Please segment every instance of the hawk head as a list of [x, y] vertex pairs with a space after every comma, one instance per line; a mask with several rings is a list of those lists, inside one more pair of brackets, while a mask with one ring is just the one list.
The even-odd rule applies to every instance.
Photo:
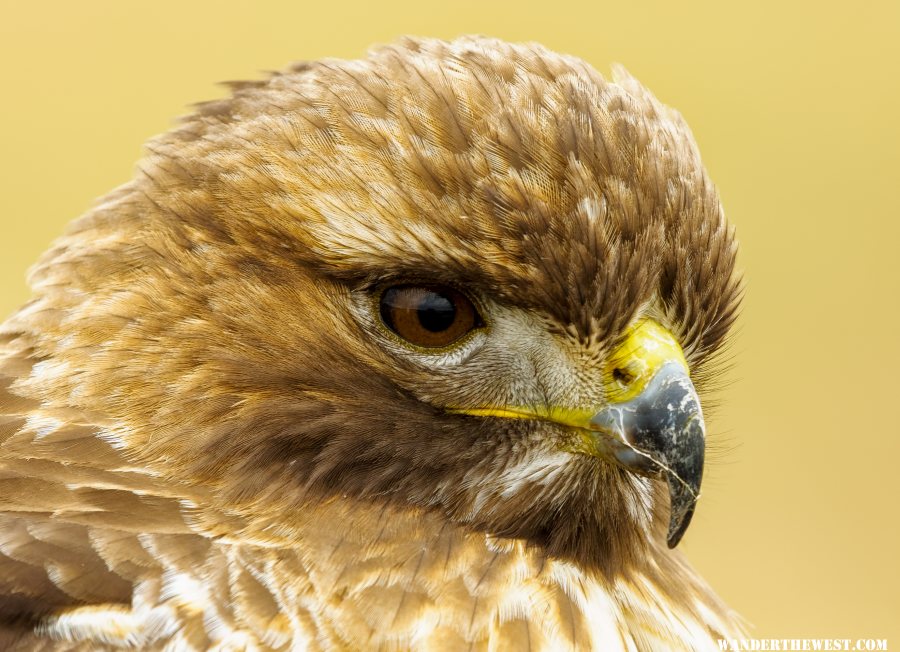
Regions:
[[359, 60], [304, 63], [262, 82], [235, 84], [232, 98], [205, 104], [173, 131], [153, 140], [136, 178], [78, 221], [32, 273], [36, 301], [17, 318], [43, 320], [34, 348], [43, 359], [42, 379], [57, 378], [45, 400], [100, 415], [108, 441], [170, 484], [209, 487], [212, 507], [290, 537], [292, 514], [312, 503], [344, 497], [429, 511], [475, 531], [527, 540], [554, 555], [596, 565], [625, 564], [682, 537], [699, 492], [705, 442], [698, 390], [736, 314], [740, 291], [734, 270], [736, 243], [686, 124], [620, 68], [609, 81], [583, 62], [542, 48], [471, 37], [449, 42], [409, 39]]

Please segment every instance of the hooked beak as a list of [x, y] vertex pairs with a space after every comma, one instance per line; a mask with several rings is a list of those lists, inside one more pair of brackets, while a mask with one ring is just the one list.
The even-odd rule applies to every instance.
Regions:
[[474, 416], [545, 420], [572, 428], [577, 440], [571, 451], [601, 458], [636, 474], [666, 478], [670, 496], [670, 518], [666, 544], [671, 548], [677, 546], [689, 525], [699, 496], [705, 454], [705, 429], [699, 397], [689, 377], [687, 362], [679, 345], [671, 333], [654, 320], [642, 319], [633, 326], [609, 358], [604, 381], [609, 404], [598, 411], [558, 406], [521, 406], [454, 408], [449, 411]]
[[602, 457], [613, 459], [624, 468], [643, 475], [662, 475], [667, 481], [670, 498], [670, 519], [666, 543], [671, 549], [678, 545], [690, 522], [699, 494], [703, 470], [705, 446], [705, 430], [699, 398], [684, 368], [675, 362], [669, 362], [661, 367], [642, 391], [635, 398], [607, 406], [590, 419], [590, 439]]

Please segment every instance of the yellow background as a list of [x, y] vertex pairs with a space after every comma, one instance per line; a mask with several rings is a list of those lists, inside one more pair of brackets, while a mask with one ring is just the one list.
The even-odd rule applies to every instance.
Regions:
[[129, 178], [144, 139], [168, 128], [189, 103], [224, 94], [214, 81], [259, 77], [259, 71], [279, 68], [294, 60], [361, 56], [368, 46], [406, 33], [444, 37], [474, 32], [515, 40], [535, 40], [557, 50], [581, 56], [605, 73], [618, 61], [688, 119], [740, 237], [748, 290], [730, 380], [711, 422], [713, 451], [699, 508], [682, 547], [723, 597], [755, 624], [756, 637], [887, 637], [892, 649], [900, 649], [900, 443], [900, 270], [900, 2], [888, 2], [626, 2], [548, 0], [544, 2], [335, 0], [313, 2], [108, 1], [36, 2], [0, 0], [0, 314], [8, 314], [28, 296], [23, 273], [51, 240], [96, 198]]

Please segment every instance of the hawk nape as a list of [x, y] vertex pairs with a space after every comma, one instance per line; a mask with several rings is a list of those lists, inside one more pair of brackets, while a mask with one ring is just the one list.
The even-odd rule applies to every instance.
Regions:
[[374, 50], [365, 60], [305, 62], [260, 82], [235, 83], [230, 98], [201, 105], [174, 130], [151, 141], [135, 178], [74, 223], [30, 273], [34, 297], [0, 327], [0, 616], [5, 643], [27, 649], [92, 649], [125, 645], [146, 649], [717, 650], [716, 638], [740, 636], [742, 625], [673, 548], [685, 532], [699, 495], [706, 435], [697, 387], [715, 374], [715, 360], [739, 306], [735, 240], [685, 122], [620, 68], [607, 80], [581, 60], [529, 46], [469, 36], [451, 42], [411, 39]]

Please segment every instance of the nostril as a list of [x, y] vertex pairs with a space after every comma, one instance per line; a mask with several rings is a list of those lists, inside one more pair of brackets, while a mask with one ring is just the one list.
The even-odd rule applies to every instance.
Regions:
[[613, 369], [612, 373], [613, 379], [621, 385], [626, 386], [630, 384], [635, 380], [635, 376], [629, 370], [618, 367]]

